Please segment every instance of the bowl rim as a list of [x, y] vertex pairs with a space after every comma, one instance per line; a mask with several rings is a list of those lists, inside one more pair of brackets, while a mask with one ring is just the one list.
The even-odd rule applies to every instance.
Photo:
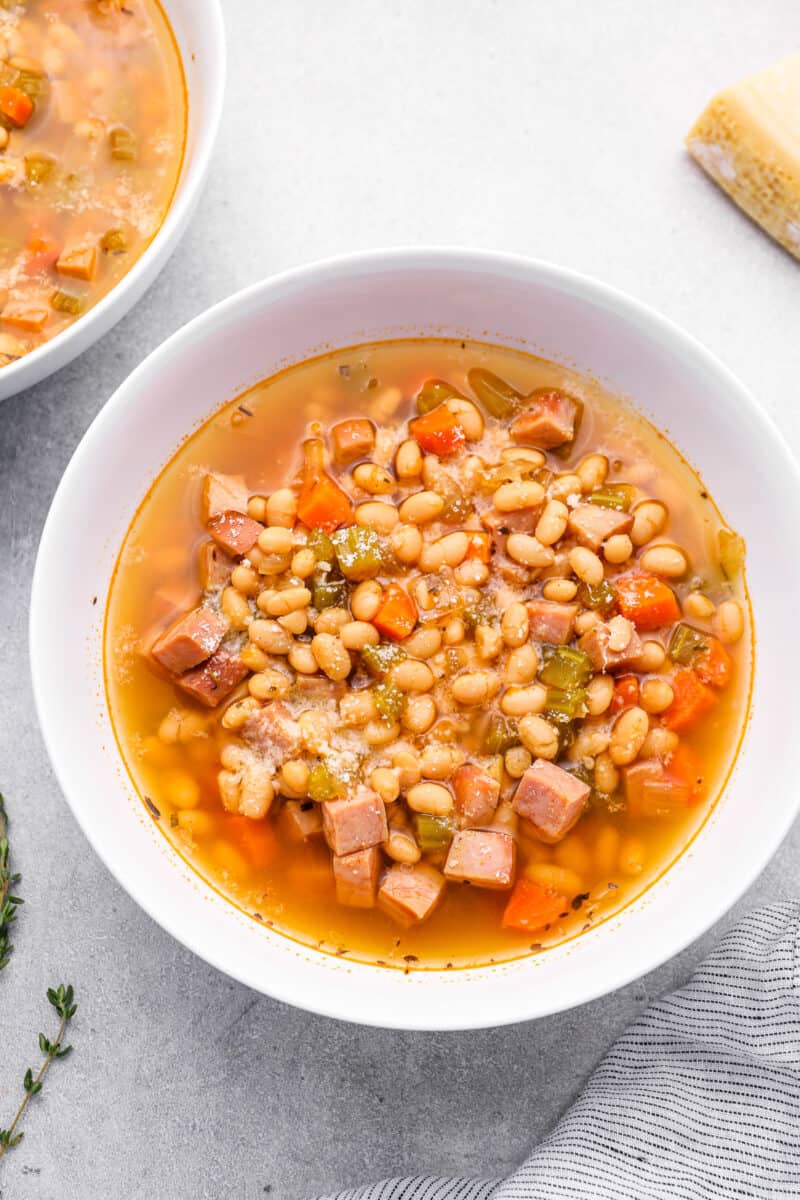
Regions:
[[[190, 153], [185, 145], [181, 169], [164, 219], [148, 245], [129, 271], [93, 306], [77, 321], [46, 342], [2, 369], [0, 377], [0, 400], [14, 396], [48, 378], [88, 349], [122, 319], [158, 276], [180, 240], [199, 200], [210, 165], [223, 113], [227, 73], [227, 45], [221, 0], [191, 0], [195, 4], [203, 4], [212, 24], [211, 53], [206, 67], [207, 89], [206, 97], [207, 117], [199, 127], [195, 147]], [[189, 114], [192, 92], [187, 68], [169, 11], [171, 0], [158, 0], [180, 56]]]
[[598, 302], [616, 318], [626, 318], [681, 349], [695, 367], [711, 371], [772, 438], [772, 449], [783, 457], [779, 465], [793, 477], [795, 488], [800, 490], [800, 467], [775, 420], [731, 370], [693, 335], [649, 305], [589, 275], [521, 254], [449, 245], [391, 247], [337, 255], [296, 266], [249, 285], [202, 312], [161, 343], [123, 381], [87, 429], [62, 476], [43, 527], [32, 580], [29, 626], [29, 648], [34, 701], [45, 748], [61, 791], [90, 844], [118, 882], [147, 914], [182, 944], [218, 970], [258, 992], [327, 1017], [381, 1028], [452, 1031], [496, 1027], [551, 1015], [585, 1004], [618, 990], [669, 961], [706, 933], [747, 891], [779, 848], [800, 810], [800, 793], [773, 821], [760, 851], [728, 887], [714, 889], [696, 922], [689, 928], [669, 926], [623, 968], [617, 967], [610, 985], [600, 980], [573, 998], [541, 1006], [518, 1004], [517, 1011], [487, 1018], [462, 1016], [457, 1005], [436, 1013], [435, 1023], [421, 1019], [412, 1006], [404, 1013], [401, 1006], [385, 1023], [363, 1011], [351, 1013], [334, 988], [308, 989], [299, 1000], [297, 985], [285, 986], [280, 974], [271, 976], [268, 993], [258, 972], [244, 959], [233, 965], [203, 945], [202, 932], [180, 916], [150, 903], [144, 875], [120, 861], [111, 863], [85, 816], [71, 801], [63, 781], [64, 767], [53, 751], [53, 732], [58, 714], [47, 701], [48, 668], [41, 655], [37, 632], [49, 615], [42, 583], [63, 495], [73, 487], [83, 469], [83, 460], [91, 461], [108, 427], [128, 404], [128, 392], [137, 388], [140, 379], [180, 352], [182, 344], [196, 342], [206, 330], [257, 305], [261, 297], [277, 296], [311, 283], [390, 269], [417, 270], [454, 269], [508, 273], [555, 287], [590, 302]]

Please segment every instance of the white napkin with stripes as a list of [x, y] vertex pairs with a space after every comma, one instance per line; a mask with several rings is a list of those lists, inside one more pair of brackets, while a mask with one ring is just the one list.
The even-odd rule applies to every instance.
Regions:
[[389, 1180], [342, 1193], [327, 1200], [765, 1200], [800, 1198], [800, 901], [754, 911], [727, 936], [686, 986], [651, 1005], [611, 1049], [576, 1102], [520, 1168], [506, 1180], [449, 1179], [426, 1176]]

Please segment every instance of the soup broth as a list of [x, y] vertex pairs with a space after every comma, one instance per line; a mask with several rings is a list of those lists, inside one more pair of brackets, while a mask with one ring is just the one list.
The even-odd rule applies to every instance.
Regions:
[[[133, 780], [166, 837], [199, 874], [245, 912], [311, 947], [405, 970], [487, 964], [546, 949], [597, 924], [639, 895], [679, 856], [707, 816], [734, 761], [747, 709], [751, 663], [742, 549], [697, 477], [666, 439], [624, 403], [585, 378], [523, 352], [471, 343], [424, 339], [359, 346], [292, 367], [225, 406], [183, 444], [147, 494], [125, 539], [110, 592], [106, 624], [106, 693], [119, 744]], [[197, 607], [226, 628], [222, 650], [246, 659], [245, 677], [223, 679], [225, 698], [210, 708], [203, 664], [177, 676], [175, 622]], [[243, 508], [262, 531], [249, 552], [226, 562], [217, 537], [237, 503], [217, 493], [244, 480]], [[532, 413], [569, 401], [574, 419], [570, 437], [555, 446], [551, 427], [524, 425]], [[360, 820], [386, 822], [381, 832], [347, 845], [349, 802], [361, 796]], [[340, 518], [318, 502], [323, 486], [356, 507]], [[411, 515], [432, 491], [447, 501], [428, 521]], [[352, 523], [365, 534], [347, 559]], [[298, 610], [289, 589], [309, 594]]]
[[169, 26], [157, 0], [6, 0], [0, 6], [0, 365], [7, 365], [63, 331], [111, 290], [139, 259], [164, 221], [181, 171], [187, 110], [181, 60]]

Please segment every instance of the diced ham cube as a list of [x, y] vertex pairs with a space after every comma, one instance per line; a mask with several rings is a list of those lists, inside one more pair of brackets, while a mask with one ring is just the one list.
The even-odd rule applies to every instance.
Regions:
[[388, 828], [385, 807], [379, 796], [367, 788], [361, 788], [354, 796], [344, 799], [325, 802], [322, 806], [323, 827], [326, 840], [335, 855], [348, 855], [381, 843], [388, 837]]
[[454, 833], [443, 872], [448, 879], [467, 881], [476, 886], [493, 889], [504, 889], [512, 886], [514, 879], [516, 842], [508, 833], [489, 830], [469, 829]]
[[500, 549], [504, 548], [507, 535], [516, 532], [522, 532], [533, 533], [543, 506], [539, 505], [531, 508], [517, 510], [509, 512], [500, 512], [493, 508], [488, 510], [481, 515], [481, 521], [485, 528], [491, 533]]
[[375, 906], [376, 894], [382, 854], [376, 845], [356, 852], [342, 856], [334, 855], [332, 859], [337, 901], [344, 906], [360, 908], [371, 908]]
[[636, 818], [652, 818], [671, 815], [686, 809], [691, 802], [691, 788], [687, 783], [671, 778], [659, 759], [645, 759], [623, 769], [623, 782], [627, 813]]
[[565, 836], [579, 818], [590, 793], [589, 786], [559, 766], [542, 759], [537, 759], [521, 778], [514, 795], [513, 804], [515, 811], [533, 825], [540, 840], [549, 843], [555, 843]]
[[242, 735], [249, 744], [263, 755], [278, 763], [294, 757], [300, 752], [301, 746], [300, 726], [291, 714], [288, 708], [279, 699], [268, 703], [251, 715], [242, 728]]
[[596, 670], [601, 671], [613, 671], [633, 665], [641, 657], [643, 646], [633, 623], [623, 616], [616, 616], [607, 622], [598, 622], [580, 638], [578, 645], [581, 650], [587, 654]]
[[322, 833], [322, 818], [319, 806], [309, 801], [287, 800], [282, 809], [282, 819], [290, 837], [297, 841], [306, 841], [313, 837]]
[[227, 510], [209, 519], [207, 526], [212, 537], [225, 553], [235, 557], [243, 556], [252, 549], [264, 527], [258, 522], [240, 512], [233, 510]]
[[605, 541], [613, 535], [627, 533], [632, 527], [634, 518], [631, 514], [608, 507], [592, 504], [580, 504], [570, 514], [568, 521], [568, 529], [582, 545], [597, 552]]
[[530, 627], [530, 639], [544, 643], [561, 645], [569, 642], [573, 633], [575, 620], [580, 607], [575, 604], [565, 604], [538, 598], [527, 602]]
[[467, 763], [457, 767], [452, 776], [452, 783], [455, 800], [455, 805], [461, 827], [466, 828], [485, 825], [490, 823], [495, 813], [499, 798], [500, 786], [498, 782], [476, 765]]
[[511, 437], [516, 442], [542, 449], [555, 448], [573, 440], [579, 409], [579, 403], [560, 391], [548, 389], [532, 394], [530, 406], [514, 420], [510, 428]]
[[207, 541], [202, 544], [199, 554], [199, 568], [201, 587], [208, 591], [217, 591], [223, 587], [229, 582], [231, 573], [236, 563], [224, 550], [213, 541]]
[[250, 671], [239, 658], [225, 650], [220, 649], [204, 664], [184, 674], [175, 680], [176, 684], [191, 697], [208, 707], [213, 708], [223, 701], [242, 681]]
[[210, 473], [205, 476], [202, 495], [202, 518], [206, 523], [212, 518], [226, 511], [231, 510], [246, 513], [250, 493], [243, 476], [234, 476], [215, 473]]
[[375, 444], [375, 430], [372, 422], [364, 418], [359, 418], [342, 421], [332, 427], [330, 434], [334, 460], [340, 465], [348, 465], [371, 454]]
[[181, 674], [209, 658], [218, 648], [227, 631], [227, 623], [225, 619], [207, 608], [200, 607], [184, 615], [171, 625], [152, 645], [151, 654], [165, 669], [174, 674]]
[[378, 902], [387, 914], [402, 924], [407, 925], [421, 922], [431, 915], [441, 898], [446, 881], [439, 871], [426, 864], [409, 865], [395, 864], [385, 872], [378, 891]]

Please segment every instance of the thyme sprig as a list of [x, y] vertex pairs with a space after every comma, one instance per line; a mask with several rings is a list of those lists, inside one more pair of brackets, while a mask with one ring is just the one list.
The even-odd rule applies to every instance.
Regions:
[[16, 919], [16, 908], [23, 903], [21, 898], [11, 893], [11, 889], [20, 881], [20, 874], [11, 874], [9, 866], [10, 849], [7, 833], [8, 819], [2, 794], [0, 792], [0, 971], [8, 964], [13, 948], [10, 942], [10, 928]]
[[48, 989], [47, 998], [59, 1017], [60, 1021], [55, 1040], [51, 1042], [43, 1033], [39, 1033], [39, 1046], [44, 1058], [35, 1078], [31, 1068], [27, 1069], [23, 1081], [24, 1095], [11, 1123], [7, 1129], [0, 1129], [0, 1161], [8, 1150], [18, 1145], [24, 1135], [23, 1131], [17, 1132], [19, 1124], [31, 1099], [41, 1092], [48, 1069], [53, 1061], [66, 1057], [73, 1048], [69, 1045], [63, 1046], [62, 1041], [68, 1025], [77, 1010], [72, 985]]

